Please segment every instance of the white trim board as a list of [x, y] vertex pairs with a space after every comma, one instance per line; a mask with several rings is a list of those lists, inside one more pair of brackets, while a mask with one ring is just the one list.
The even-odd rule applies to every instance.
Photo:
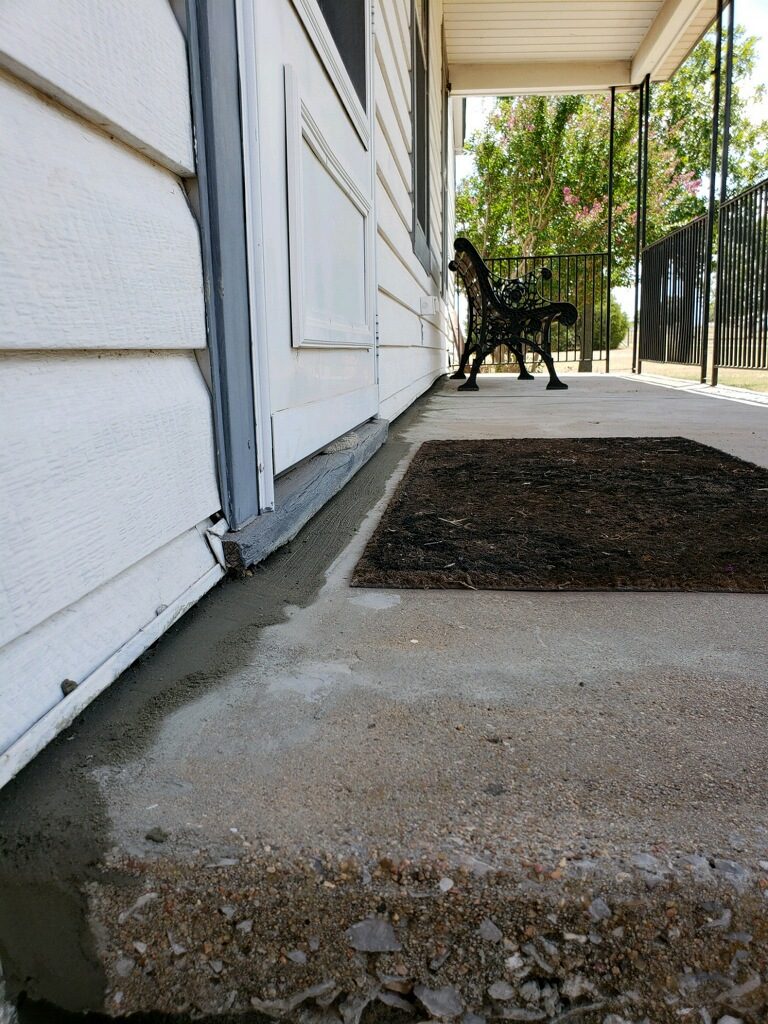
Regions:
[[630, 60], [554, 62], [553, 61], [524, 61], [506, 64], [492, 63], [466, 63], [452, 62], [450, 66], [451, 96], [456, 97], [479, 95], [505, 96], [509, 95], [591, 93], [610, 91], [611, 85], [623, 90], [631, 87]]
[[235, 0], [238, 34], [238, 50], [241, 87], [241, 100], [246, 238], [249, 256], [248, 261], [249, 298], [251, 321], [251, 358], [254, 381], [254, 412], [257, 452], [258, 498], [260, 512], [273, 511], [275, 502], [270, 410], [268, 336], [266, 312], [267, 298], [261, 179], [260, 120], [256, 49], [256, 18], [255, 5], [247, 0]]

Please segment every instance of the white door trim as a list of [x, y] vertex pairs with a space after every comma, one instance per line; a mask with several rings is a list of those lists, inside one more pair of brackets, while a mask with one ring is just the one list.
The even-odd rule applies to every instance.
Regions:
[[254, 380], [254, 405], [258, 460], [258, 489], [260, 512], [274, 510], [274, 475], [269, 367], [266, 315], [266, 291], [260, 162], [259, 157], [259, 123], [256, 42], [257, 21], [256, 4], [251, 0], [235, 0], [238, 36], [238, 49], [241, 86], [241, 115], [243, 138], [244, 185], [248, 262], [249, 296], [252, 331], [251, 339]]

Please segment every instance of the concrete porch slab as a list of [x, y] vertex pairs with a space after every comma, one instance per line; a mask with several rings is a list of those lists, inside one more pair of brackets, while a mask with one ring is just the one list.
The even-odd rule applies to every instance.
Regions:
[[347, 586], [351, 570], [418, 444], [432, 438], [683, 435], [768, 466], [768, 408], [623, 379], [573, 375], [568, 392], [546, 393], [544, 383], [488, 374], [475, 395], [444, 381], [391, 428], [389, 442], [292, 542], [245, 578], [222, 584], [0, 795], [0, 950], [10, 990], [72, 1009], [202, 1015], [218, 1019], [356, 1020], [457, 1019], [468, 1010], [490, 1019], [597, 1022], [766, 1021], [768, 937], [768, 598], [759, 595], [515, 593], [357, 590]]

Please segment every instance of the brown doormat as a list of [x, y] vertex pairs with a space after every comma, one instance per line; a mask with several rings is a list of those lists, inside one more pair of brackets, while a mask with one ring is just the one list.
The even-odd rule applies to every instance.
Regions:
[[351, 585], [365, 587], [501, 589], [520, 590], [606, 590], [768, 592], [768, 470], [686, 438], [647, 438], [464, 440], [426, 442], [419, 449], [354, 571]]

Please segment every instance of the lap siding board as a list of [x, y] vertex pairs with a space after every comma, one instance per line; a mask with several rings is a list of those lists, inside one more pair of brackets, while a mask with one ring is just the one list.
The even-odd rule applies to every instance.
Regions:
[[[14, 243], [0, 248], [0, 381], [4, 443], [0, 448], [0, 491], [9, 498], [0, 513], [4, 540], [13, 557], [3, 559], [0, 595], [0, 786], [223, 574], [205, 533], [221, 507], [216, 471], [210, 395], [194, 352], [207, 346], [199, 231], [178, 175], [194, 175], [186, 43], [167, 0], [62, 1], [53, 12], [42, 0], [7, 0], [0, 11], [0, 117], [4, 142], [0, 150], [7, 211], [2, 225]], [[60, 688], [65, 678], [80, 684], [67, 698]]]

